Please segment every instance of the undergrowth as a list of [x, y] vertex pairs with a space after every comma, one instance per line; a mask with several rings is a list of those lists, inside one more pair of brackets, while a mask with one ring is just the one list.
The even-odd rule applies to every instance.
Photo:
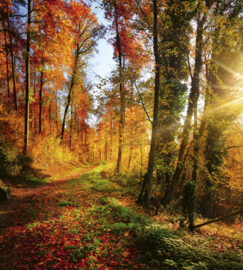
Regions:
[[[36, 198], [24, 209], [20, 208], [20, 216], [23, 227], [8, 231], [2, 238], [4, 245], [4, 249], [0, 247], [2, 258], [1, 270], [10, 267], [29, 265], [28, 266], [38, 265], [39, 269], [71, 269], [75, 267], [81, 269], [186, 269], [190, 270], [217, 269], [243, 269], [242, 249], [243, 244], [238, 242], [237, 247], [221, 242], [221, 238], [216, 236], [208, 237], [199, 232], [191, 233], [186, 229], [172, 228], [165, 222], [156, 221], [143, 213], [141, 208], [134, 204], [135, 198], [129, 195], [124, 196], [128, 190], [136, 191], [128, 184], [137, 179], [126, 181], [126, 184], [120, 185], [116, 177], [112, 176], [113, 181], [109, 178], [103, 178], [101, 172], [105, 170], [105, 165], [103, 164], [91, 172], [65, 182]], [[15, 253], [14, 261], [5, 250], [11, 250]]]

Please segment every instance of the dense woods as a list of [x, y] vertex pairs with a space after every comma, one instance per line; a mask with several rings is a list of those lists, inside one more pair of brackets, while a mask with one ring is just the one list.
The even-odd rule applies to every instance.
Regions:
[[[1, 0], [0, 6], [0, 200], [4, 201], [11, 197], [10, 189], [49, 177], [57, 178], [71, 169], [91, 165], [95, 168], [99, 162], [102, 169], [99, 177], [94, 179], [88, 184], [83, 180], [91, 189], [116, 193], [117, 186], [108, 189], [112, 181], [131, 188], [124, 193], [128, 199], [131, 194], [136, 200], [136, 207], [150, 216], [169, 212], [180, 216], [180, 229], [184, 228], [186, 222], [191, 231], [222, 220], [234, 223], [237, 216], [242, 219], [243, 205], [243, 139], [243, 91], [243, 6], [241, 0], [152, 0], [105, 0], [101, 1], [61, 0]], [[113, 210], [123, 213], [125, 225], [117, 225], [125, 235], [134, 234], [138, 245], [150, 247], [148, 256], [160, 256], [165, 244], [156, 255], [151, 255], [155, 245], [152, 238], [166, 239], [167, 232], [137, 228], [134, 220], [144, 227], [148, 222], [136, 217], [129, 219], [132, 212], [123, 209], [115, 199], [100, 197], [99, 202], [112, 208], [106, 214], [110, 216]], [[91, 70], [90, 60], [97, 56], [99, 43], [104, 38], [113, 48], [114, 68], [106, 78], [90, 76]], [[165, 260], [169, 269], [182, 269], [183, 263], [177, 261], [176, 265]], [[77, 207], [78, 203], [62, 201], [59, 206], [72, 206]], [[210, 261], [210, 267], [196, 269], [224, 269]], [[195, 222], [197, 216], [207, 218], [201, 223]], [[95, 4], [104, 19], [98, 19]], [[152, 263], [149, 267], [140, 269], [157, 269]], [[228, 269], [242, 269], [230, 265]], [[102, 179], [108, 182], [101, 187]], [[131, 251], [123, 251], [124, 257]], [[102, 268], [79, 268], [84, 269], [107, 269]], [[98, 53], [106, 55], [105, 50]], [[197, 262], [196, 254], [193, 262]], [[158, 264], [157, 258], [153, 263]]]
[[[242, 169], [242, 135], [243, 131], [242, 116], [242, 89], [243, 59], [242, 55], [243, 33], [242, 0], [169, 0], [165, 1], [115, 0], [106, 0], [96, 3], [103, 12], [106, 27], [100, 23], [91, 3], [83, 1], [47, 0], [1, 0], [0, 8], [0, 176], [3, 183], [11, 186], [19, 176], [34, 176], [36, 170], [42, 170], [47, 174], [60, 172], [71, 165], [90, 164], [105, 162], [109, 165], [102, 173], [108, 177], [133, 177], [137, 187], [137, 202], [145, 207], [151, 213], [151, 204], [157, 215], [161, 204], [164, 208], [179, 205], [184, 193], [196, 199], [184, 199], [183, 205], [194, 203], [186, 210], [194, 212], [196, 202], [198, 213], [211, 219], [236, 212], [241, 213], [243, 200]], [[89, 71], [90, 58], [95, 57], [99, 41], [104, 38], [113, 46], [115, 67], [108, 77], [92, 81]]]

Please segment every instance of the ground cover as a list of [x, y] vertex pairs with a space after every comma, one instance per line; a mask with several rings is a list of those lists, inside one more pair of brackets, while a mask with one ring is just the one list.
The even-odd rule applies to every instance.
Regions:
[[12, 211], [1, 225], [0, 240], [0, 269], [243, 269], [243, 261], [242, 257], [243, 241], [235, 238], [221, 235], [216, 231], [210, 234], [200, 229], [193, 234], [179, 228], [176, 218], [165, 216], [158, 221], [159, 217], [150, 217], [135, 203], [137, 186], [128, 184], [124, 185], [119, 181], [102, 176], [104, 164], [82, 175], [69, 180], [63, 179], [55, 184], [45, 185], [34, 194], [26, 196]]

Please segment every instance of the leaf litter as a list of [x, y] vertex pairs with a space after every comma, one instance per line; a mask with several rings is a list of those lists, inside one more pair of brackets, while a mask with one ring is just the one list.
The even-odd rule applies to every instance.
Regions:
[[[37, 193], [21, 197], [14, 205], [5, 219], [1, 224], [0, 241], [0, 252], [1, 256], [0, 269], [107, 269], [181, 269], [178, 263], [166, 259], [164, 265], [157, 268], [152, 261], [145, 262], [140, 259], [145, 256], [136, 245], [133, 238], [133, 232], [126, 227], [126, 218], [118, 214], [115, 208], [106, 209], [106, 213], [102, 210], [104, 198], [108, 198], [112, 195], [118, 199], [120, 205], [137, 207], [139, 213], [143, 210], [135, 205], [135, 199], [131, 196], [122, 196], [118, 193], [100, 189], [90, 188], [90, 178], [95, 183], [95, 176], [92, 172], [75, 178], [63, 180], [51, 185], [39, 188]], [[171, 226], [176, 235], [181, 233], [180, 237], [187, 243], [197, 245], [202, 240], [205, 246], [218, 252], [241, 250], [243, 246], [242, 241], [237, 240], [215, 234], [207, 234], [199, 229], [194, 235], [178, 231], [178, 225], [175, 221]], [[162, 217], [160, 222], [165, 223], [165, 219]], [[159, 221], [159, 216], [153, 219]]]

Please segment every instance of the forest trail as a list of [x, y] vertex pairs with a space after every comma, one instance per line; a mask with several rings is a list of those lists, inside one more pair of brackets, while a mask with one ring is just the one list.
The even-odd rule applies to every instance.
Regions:
[[135, 185], [125, 186], [115, 180], [102, 177], [105, 166], [96, 164], [73, 174], [69, 177], [64, 177], [43, 187], [33, 188], [37, 192], [20, 197], [16, 202], [0, 227], [0, 270], [25, 269], [43, 270], [54, 269], [87, 269], [91, 270], [130, 269], [192, 269], [196, 266], [206, 266], [198, 269], [243, 269], [243, 244], [242, 239], [229, 238], [212, 232], [204, 233], [198, 231], [193, 234], [179, 228], [179, 220], [162, 214], [160, 221], [156, 218], [148, 217], [140, 206], [135, 203], [137, 198], [136, 191], [139, 187]]
[[31, 188], [17, 187], [12, 186], [11, 188], [12, 198], [11, 200], [0, 204], [0, 228], [3, 226], [9, 213], [14, 212], [15, 212], [17, 207], [24, 201], [30, 201], [34, 199], [34, 197], [49, 189], [53, 188], [59, 185], [65, 181], [82, 176], [84, 174], [92, 170], [100, 165], [101, 164], [97, 163], [91, 166], [82, 168], [77, 171], [69, 173], [69, 174], [63, 177], [53, 180], [48, 181], [47, 183], [40, 186], [32, 187]]
[[[70, 177], [61, 179], [58, 181], [42, 188], [37, 188], [38, 192], [29, 194], [17, 202], [11, 210], [10, 213], [1, 225], [0, 236], [0, 252], [1, 256], [0, 265], [0, 269], [121, 269], [140, 269], [137, 259], [139, 255], [137, 248], [131, 240], [131, 236], [128, 230], [123, 228], [111, 227], [120, 220], [115, 212], [103, 205], [107, 203], [106, 200], [111, 193], [115, 193], [117, 197], [123, 198], [117, 191], [122, 192], [122, 189], [107, 180], [100, 177], [100, 171], [102, 167], [96, 164]], [[121, 205], [127, 205], [134, 202], [131, 198], [125, 198]]]

